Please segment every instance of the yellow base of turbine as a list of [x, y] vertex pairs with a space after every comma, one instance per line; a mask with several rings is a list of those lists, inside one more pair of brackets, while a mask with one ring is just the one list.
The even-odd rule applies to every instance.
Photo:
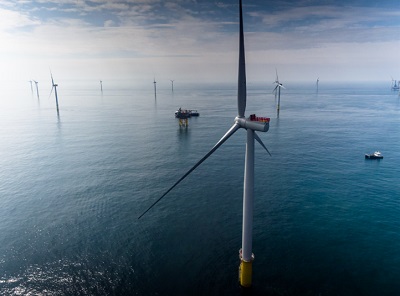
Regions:
[[183, 119], [182, 120], [180, 117], [179, 122], [180, 127], [188, 127], [188, 120], [187, 118]]
[[252, 254], [252, 258], [250, 262], [244, 261], [242, 257], [241, 250], [239, 252], [239, 257], [241, 261], [239, 268], [239, 283], [241, 286], [246, 288], [251, 287], [252, 283], [252, 263], [254, 259], [254, 254]]

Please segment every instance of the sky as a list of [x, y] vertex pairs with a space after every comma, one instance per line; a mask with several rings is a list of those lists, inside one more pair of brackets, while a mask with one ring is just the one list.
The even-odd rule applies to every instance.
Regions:
[[[238, 0], [124, 0], [0, 0], [0, 78], [3, 83], [45, 79], [49, 79], [50, 68], [58, 83], [63, 80], [126, 80], [138, 85], [152, 83], [155, 77], [159, 85], [170, 85], [170, 80], [185, 83], [233, 83], [237, 81], [238, 56]], [[390, 85], [391, 79], [400, 79], [400, 1], [369, 1], [355, 0], [323, 1], [305, 0], [295, 1], [243, 0], [247, 79], [248, 83], [273, 83], [276, 69], [282, 82], [315, 82], [318, 77], [322, 81], [387, 81]]]

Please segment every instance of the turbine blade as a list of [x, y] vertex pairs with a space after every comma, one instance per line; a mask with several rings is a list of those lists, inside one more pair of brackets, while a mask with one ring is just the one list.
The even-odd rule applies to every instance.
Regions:
[[254, 131], [254, 136], [255, 138], [260, 144], [268, 153], [271, 157], [272, 156], [268, 149], [267, 148], [263, 143], [262, 141], [256, 133]]
[[205, 156], [201, 159], [190, 169], [173, 185], [159, 198], [148, 208], [137, 218], [139, 219], [143, 216], [152, 208], [163, 198], [174, 188], [183, 180], [194, 170], [203, 162], [214, 152], [232, 135], [237, 131], [240, 127], [236, 122], [227, 132], [214, 146]]
[[54, 86], [54, 82], [52, 74], [51, 69], [49, 69], [50, 71], [52, 83], [52, 86]]
[[240, 18], [240, 23], [239, 50], [239, 59], [238, 82], [238, 93], [237, 97], [238, 109], [238, 116], [240, 117], [244, 117], [244, 115], [246, 107], [246, 81], [245, 58], [244, 39], [243, 28], [243, 24], [242, 5], [242, 1], [240, 0], [240, 12], [239, 10]]
[[49, 93], [48, 100], [51, 96], [52, 92], [54, 88], [54, 83], [53, 86], [52, 86], [50, 94]]
[[276, 86], [272, 92], [275, 93], [273, 92], [277, 92], [276, 91], [279, 86], [279, 84], [277, 85]]

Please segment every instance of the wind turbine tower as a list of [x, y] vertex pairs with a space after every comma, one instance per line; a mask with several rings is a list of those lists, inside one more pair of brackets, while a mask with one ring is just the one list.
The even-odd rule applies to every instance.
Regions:
[[244, 183], [243, 196], [242, 248], [239, 251], [240, 264], [239, 269], [239, 282], [242, 287], [250, 287], [252, 284], [252, 265], [254, 258], [252, 251], [253, 205], [254, 207], [254, 140], [257, 140], [268, 153], [270, 153], [255, 131], [263, 132], [267, 132], [269, 128], [269, 124], [270, 118], [262, 117], [257, 117], [254, 113], [247, 118], [245, 117], [246, 101], [246, 77], [245, 62], [244, 39], [243, 28], [242, 5], [242, 1], [239, 0], [240, 28], [239, 26], [239, 59], [238, 82], [237, 104], [238, 108], [238, 115], [235, 117], [233, 125], [205, 156], [201, 159], [190, 169], [171, 187], [138, 217], [138, 220], [153, 207], [194, 170], [212, 154], [230, 137], [239, 129], [245, 129], [247, 133], [247, 137], [245, 157]]
[[102, 80], [100, 80], [100, 85], [102, 95], [103, 93]]
[[58, 84], [55, 84], [54, 81], [52, 74], [51, 72], [52, 87], [50, 95], [51, 95], [51, 94], [54, 88], [56, 103], [57, 114], [59, 114], [59, 108], [58, 101], [57, 88]]
[[316, 82], [317, 94], [319, 90], [319, 76], [316, 81]]
[[172, 85], [172, 92], [174, 92], [174, 80], [170, 80]]
[[156, 93], [156, 85], [155, 76], [153, 81], [154, 87], [155, 100], [157, 98]]
[[281, 88], [284, 88], [282, 84], [282, 83], [279, 82], [277, 70], [276, 71], [276, 79], [274, 83], [276, 84], [276, 86], [274, 90], [275, 94], [276, 97], [276, 95], [278, 96], [277, 113], [277, 118], [279, 118], [280, 106], [280, 94]]
[[34, 80], [34, 82], [36, 87], [37, 97], [39, 101], [39, 93], [38, 86], [38, 82]]

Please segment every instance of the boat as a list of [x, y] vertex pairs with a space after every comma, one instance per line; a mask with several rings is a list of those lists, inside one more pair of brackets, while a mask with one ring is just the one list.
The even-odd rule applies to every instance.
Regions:
[[382, 152], [376, 151], [374, 153], [370, 154], [365, 154], [365, 159], [383, 159], [383, 155], [380, 153]]
[[198, 111], [196, 110], [189, 110], [180, 108], [176, 111], [175, 112], [175, 117], [180, 119], [184, 119], [192, 117], [198, 117], [200, 115]]

